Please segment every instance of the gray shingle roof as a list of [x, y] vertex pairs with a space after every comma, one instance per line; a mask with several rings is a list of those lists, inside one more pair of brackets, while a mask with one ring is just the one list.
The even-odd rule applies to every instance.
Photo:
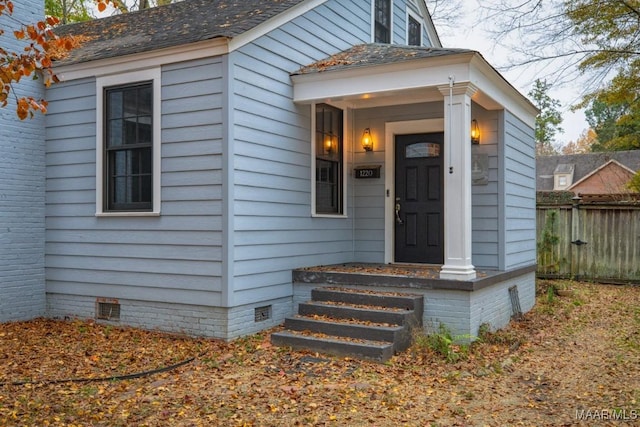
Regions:
[[56, 34], [82, 36], [88, 39], [65, 59], [58, 61], [58, 65], [66, 65], [166, 48], [199, 41], [223, 37], [232, 38], [245, 32], [300, 3], [305, 0], [185, 0], [173, 4], [60, 27], [56, 29]]
[[571, 174], [574, 172], [575, 168], [575, 164], [572, 163], [568, 164], [563, 163], [559, 163], [555, 169], [553, 174]]
[[381, 65], [389, 63], [395, 63], [412, 60], [430, 58], [466, 53], [476, 53], [475, 51], [467, 49], [422, 47], [386, 44], [361, 44], [304, 67], [293, 74], [308, 74], [325, 71], [340, 70], [373, 65]]
[[632, 170], [636, 171], [640, 170], [640, 150], [630, 150], [632, 151], [602, 152], [582, 154], [550, 156], [539, 156], [536, 160], [537, 175], [536, 180], [536, 187], [538, 191], [552, 191], [554, 187], [553, 173], [559, 165], [573, 164], [575, 166], [573, 180], [573, 184], [594, 171], [601, 166], [605, 164], [610, 160], [615, 160]]

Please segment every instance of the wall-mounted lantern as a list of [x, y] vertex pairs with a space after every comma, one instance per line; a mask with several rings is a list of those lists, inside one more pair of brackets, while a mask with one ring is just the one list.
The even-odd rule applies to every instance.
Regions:
[[473, 119], [471, 123], [471, 143], [475, 145], [480, 143], [480, 132], [478, 123], [476, 119]]
[[326, 135], [324, 141], [323, 145], [325, 153], [330, 155], [332, 153], [337, 149], [337, 143], [336, 138], [330, 135]]
[[373, 149], [373, 140], [370, 132], [370, 128], [366, 128], [363, 133], [362, 140], [362, 146], [365, 151], [372, 151]]

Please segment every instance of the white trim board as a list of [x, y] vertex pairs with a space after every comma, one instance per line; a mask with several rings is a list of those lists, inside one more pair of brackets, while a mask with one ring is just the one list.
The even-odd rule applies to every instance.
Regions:
[[[150, 69], [124, 73], [96, 79], [96, 144], [96, 216], [100, 217], [125, 216], [159, 216], [161, 208], [161, 130], [161, 71], [158, 67]], [[153, 206], [151, 212], [106, 212], [104, 205], [104, 98], [104, 88], [117, 85], [124, 85], [144, 81], [152, 81], [153, 89], [153, 135], [152, 152], [153, 164], [152, 168], [153, 174], [152, 192], [153, 196]]]

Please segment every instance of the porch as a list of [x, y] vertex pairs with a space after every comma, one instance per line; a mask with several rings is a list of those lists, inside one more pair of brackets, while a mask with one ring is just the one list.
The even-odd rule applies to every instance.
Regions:
[[[338, 196], [336, 213], [353, 220], [353, 261], [392, 263], [415, 263], [440, 265], [438, 275], [430, 278], [453, 282], [473, 283], [476, 278], [483, 279], [482, 268], [503, 271], [535, 263], [534, 182], [532, 132], [536, 109], [500, 76], [477, 52], [461, 49], [441, 49], [378, 45], [361, 45], [305, 67], [292, 75], [295, 103], [312, 105], [312, 153], [312, 178], [317, 184], [312, 189], [312, 213], [320, 218], [328, 215], [316, 211], [317, 192], [326, 174], [314, 175], [327, 152], [334, 156], [343, 148], [344, 167], [331, 174]], [[342, 128], [329, 132], [323, 128], [325, 105], [344, 112]], [[471, 138], [472, 122], [483, 136]], [[518, 232], [510, 237], [505, 232], [510, 229]], [[372, 173], [365, 175], [357, 173], [363, 169]]]
[[386, 288], [393, 288], [398, 292], [411, 292], [415, 290], [435, 290], [478, 291], [514, 277], [533, 272], [537, 269], [535, 265], [508, 271], [484, 270], [477, 270], [477, 278], [467, 280], [450, 280], [440, 278], [441, 265], [409, 264], [358, 263], [354, 262], [322, 266], [315, 266], [293, 270], [293, 284], [322, 284], [336, 286], [351, 286], [365, 289]]
[[[447, 280], [439, 278], [441, 266], [406, 264], [346, 263], [297, 269], [292, 272], [295, 316], [288, 318], [284, 327], [290, 330], [275, 335], [274, 342], [279, 345], [287, 345], [343, 355], [353, 355], [382, 361], [408, 346], [415, 330], [420, 328], [426, 333], [436, 332], [441, 324], [455, 335], [474, 340], [481, 324], [487, 324], [492, 331], [506, 326], [512, 318], [532, 309], [535, 301], [535, 266], [514, 269], [509, 271], [479, 270], [475, 279], [465, 280]], [[403, 316], [394, 321], [389, 312], [403, 311]], [[328, 292], [335, 294], [329, 297], [320, 295]], [[390, 343], [381, 338], [386, 335]]]
[[[311, 210], [323, 238], [333, 231], [353, 240], [337, 240], [345, 245], [322, 253], [324, 265], [293, 270], [293, 318], [288, 318], [284, 326], [291, 329], [290, 342], [303, 348], [305, 339], [317, 352], [341, 341], [323, 337], [341, 334], [336, 324], [349, 323], [351, 315], [371, 319], [393, 307], [384, 307], [385, 296], [419, 296], [419, 313], [412, 309], [406, 316], [418, 316], [421, 327], [428, 333], [443, 325], [455, 335], [473, 339], [483, 323], [496, 330], [506, 325], [513, 316], [530, 310], [535, 300], [535, 160], [533, 127], [537, 110], [490, 66], [478, 52], [459, 49], [444, 49], [362, 44], [292, 73], [294, 103], [311, 106], [311, 181]], [[303, 324], [319, 332], [321, 338], [299, 336]], [[375, 331], [349, 327], [358, 340]], [[327, 299], [326, 294], [333, 292], [338, 301]], [[331, 325], [319, 325], [315, 317]], [[327, 187], [332, 197], [324, 199]], [[389, 322], [377, 321], [382, 328]], [[402, 327], [408, 320], [398, 319]], [[392, 344], [393, 351], [403, 346]]]

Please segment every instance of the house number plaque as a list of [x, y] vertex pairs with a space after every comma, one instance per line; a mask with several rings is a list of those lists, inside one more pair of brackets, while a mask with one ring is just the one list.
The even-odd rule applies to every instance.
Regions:
[[373, 166], [359, 166], [354, 169], [356, 179], [365, 179], [380, 178], [381, 165], [375, 165]]

